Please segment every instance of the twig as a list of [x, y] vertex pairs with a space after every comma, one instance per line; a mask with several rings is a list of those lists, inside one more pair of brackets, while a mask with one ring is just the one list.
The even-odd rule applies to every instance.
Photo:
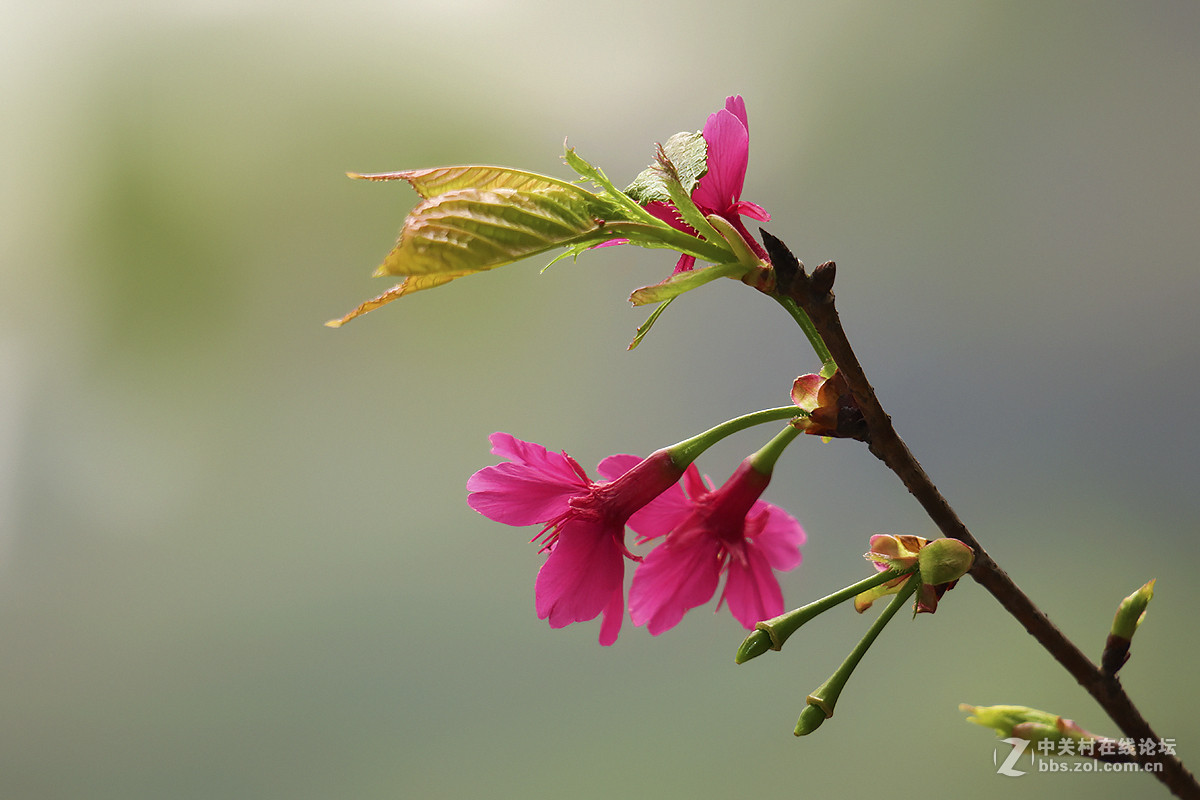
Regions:
[[[1104, 673], [1067, 637], [1049, 619], [984, 550], [928, 476], [893, 427], [890, 416], [883, 410], [844, 332], [831, 290], [835, 271], [833, 261], [819, 266], [811, 276], [782, 242], [762, 230], [766, 247], [777, 270], [788, 277], [785, 296], [793, 300], [807, 313], [833, 357], [864, 417], [869, 450], [897, 475], [944, 535], [964, 542], [975, 551], [975, 561], [970, 573], [973, 579], [986, 589], [1077, 681], [1108, 714], [1125, 735], [1137, 741], [1161, 741], [1124, 690], [1117, 675]], [[1180, 798], [1200, 798], [1200, 785], [1175, 755], [1156, 753], [1135, 756], [1142, 765], [1162, 764], [1151, 773]]]

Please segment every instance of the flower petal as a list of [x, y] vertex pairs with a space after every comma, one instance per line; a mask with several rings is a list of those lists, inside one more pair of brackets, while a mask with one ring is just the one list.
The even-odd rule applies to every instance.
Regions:
[[550, 452], [544, 447], [535, 443], [524, 441], [504, 432], [495, 432], [488, 438], [492, 444], [492, 453], [500, 456], [511, 462], [539, 470], [548, 474], [558, 474], [567, 479], [577, 478], [577, 464], [563, 453]]
[[745, 550], [746, 562], [744, 566], [735, 559], [730, 560], [723, 598], [728, 603], [731, 614], [747, 629], [754, 629], [756, 622], [777, 616], [783, 612], [783, 597], [779, 584], [766, 557], [757, 547], [747, 546]]
[[593, 619], [611, 605], [613, 592], [621, 592], [624, 573], [622, 547], [610, 527], [598, 522], [573, 519], [565, 522], [559, 530], [556, 544], [539, 572], [535, 586], [535, 604], [538, 617], [549, 621], [551, 628], [560, 628], [575, 622]]
[[747, 126], [734, 114], [727, 110], [722, 109], [709, 117], [703, 131], [704, 138], [708, 145], [707, 163], [709, 168], [692, 193], [692, 199], [703, 210], [723, 214], [731, 209], [740, 198], [748, 162], [749, 139]]
[[615, 454], [605, 458], [599, 463], [597, 471], [607, 481], [614, 481], [642, 462], [643, 458], [630, 454]]
[[689, 536], [684, 541], [670, 540], [651, 551], [635, 571], [630, 591], [629, 603], [631, 620], [636, 625], [645, 625], [652, 635], [656, 635], [677, 625], [687, 611], [710, 600], [717, 589], [721, 566], [719, 542], [712, 536]]
[[621, 585], [613, 592], [608, 605], [604, 610], [599, 637], [599, 643], [603, 646], [611, 646], [617, 639], [624, 617], [624, 596], [623, 585]]
[[661, 201], [653, 201], [643, 206], [646, 211], [674, 228], [695, 236], [695, 231], [683, 221], [682, 217], [674, 205]]
[[483, 468], [470, 477], [467, 483], [469, 505], [492, 520], [511, 525], [526, 525], [550, 521], [567, 510], [567, 499], [587, 491], [591, 485], [582, 469], [573, 459], [563, 453], [552, 453], [539, 445], [522, 441], [504, 433], [496, 433], [491, 436], [494, 454], [509, 458], [509, 462]]
[[791, 392], [791, 398], [794, 404], [810, 413], [819, 406], [819, 390], [826, 380], [817, 374], [807, 374], [798, 377], [794, 382]]
[[578, 481], [572, 483], [555, 481], [527, 467], [506, 463], [481, 469], [468, 480], [467, 489], [471, 492], [467, 499], [470, 507], [492, 520], [506, 524], [517, 526], [548, 522], [566, 511], [568, 499], [588, 491], [589, 486]]
[[737, 117], [744, 127], [748, 130], [748, 119], [744, 99], [739, 95], [726, 97], [725, 109]]
[[693, 270], [696, 261], [696, 257], [688, 254], [681, 254], [672, 273], [675, 274]]
[[[692, 463], [685, 471], [682, 481], [675, 484], [630, 517], [627, 525], [639, 535], [638, 544], [667, 535], [687, 519], [695, 507], [694, 500], [700, 496], [697, 486], [701, 491], [705, 488], [697, 468]], [[686, 486], [688, 494], [683, 493]]]
[[750, 514], [766, 513], [765, 524], [753, 539], [753, 544], [764, 556], [772, 568], [777, 571], [791, 570], [802, 562], [800, 548], [806, 540], [806, 536], [799, 522], [784, 509], [764, 501], [758, 501]]
[[734, 206], [735, 213], [761, 221], [770, 221], [771, 218], [769, 212], [757, 204], [749, 201], [739, 200]]

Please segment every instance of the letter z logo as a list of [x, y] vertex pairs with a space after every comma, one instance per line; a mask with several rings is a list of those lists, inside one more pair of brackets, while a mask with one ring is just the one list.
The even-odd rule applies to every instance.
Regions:
[[[1002, 741], [1011, 745], [1012, 749], [1003, 762], [997, 767], [997, 773], [1005, 776], [1018, 777], [1025, 774], [1024, 770], [1015, 769], [1015, 765], [1020, 757], [1025, 751], [1029, 744], [1029, 741], [1017, 738], [1007, 738]], [[993, 757], [994, 764], [996, 761], [996, 753], [994, 750]]]

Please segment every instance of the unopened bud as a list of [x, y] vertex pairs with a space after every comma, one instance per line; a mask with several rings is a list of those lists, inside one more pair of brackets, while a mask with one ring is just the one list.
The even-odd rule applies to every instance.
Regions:
[[974, 559], [973, 550], [963, 542], [952, 538], [942, 538], [930, 542], [919, 550], [918, 561], [922, 582], [934, 586], [958, 580], [970, 570]]
[[1008, 739], [1015, 738], [1035, 742], [1044, 741], [1059, 742], [1068, 741], [1082, 744], [1077, 749], [1078, 755], [1091, 757], [1104, 761], [1128, 761], [1134, 754], [1128, 742], [1092, 734], [1074, 721], [1051, 713], [1027, 707], [1002, 705], [979, 707], [961, 704], [958, 709], [971, 713], [967, 720], [995, 730], [1000, 738]]
[[1024, 706], [1005, 705], [983, 706], [972, 706], [968, 704], [959, 704], [959, 710], [970, 713], [967, 720], [985, 727], [993, 728], [1001, 738], [1029, 738], [1026, 734], [1036, 731], [1057, 731], [1057, 715]]
[[807, 704], [799, 716], [797, 724], [794, 731], [794, 736], [804, 736], [816, 730], [829, 717], [819, 706], [812, 704]]
[[1153, 598], [1154, 578], [1122, 601], [1115, 616], [1111, 631], [1112, 635], [1131, 640], [1137, 628], [1144, 619], [1148, 603]]
[[757, 657], [772, 649], [772, 640], [768, 631], [760, 629], [754, 631], [742, 642], [735, 655], [735, 663], [740, 664]]
[[1120, 602], [1101, 659], [1101, 668], [1106, 674], [1113, 675], [1128, 661], [1132, 637], [1143, 619], [1149, 602], [1153, 596], [1154, 578]]

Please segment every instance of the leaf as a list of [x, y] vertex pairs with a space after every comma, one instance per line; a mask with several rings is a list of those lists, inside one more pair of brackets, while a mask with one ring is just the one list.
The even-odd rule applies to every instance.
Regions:
[[[670, 196], [670, 203], [682, 221], [706, 240], [719, 245], [725, 250], [732, 252], [727, 240], [714, 226], [692, 200], [690, 194], [679, 180], [674, 165], [667, 161], [662, 172], [663, 186]], [[740, 258], [735, 252], [735, 257]]]
[[671, 299], [683, 293], [722, 277], [732, 277], [745, 273], [745, 267], [734, 262], [676, 273], [659, 283], [637, 289], [630, 296], [630, 302], [635, 306], [639, 306]]
[[614, 210], [612, 202], [564, 180], [504, 167], [467, 165], [371, 174], [347, 173], [352, 178], [374, 181], [405, 180], [424, 200], [407, 216], [399, 240], [375, 274], [410, 275], [475, 272], [494, 268], [544, 251], [586, 240], [599, 230]]
[[457, 189], [431, 197], [417, 206], [406, 220], [397, 244], [375, 274], [411, 275], [476, 272], [495, 268], [542, 252], [592, 239], [600, 241], [604, 220], [593, 215], [595, 196], [575, 186], [545, 182], [540, 186]]
[[[672, 136], [661, 147], [661, 151], [674, 168], [685, 194], [690, 196], [696, 185], [707, 172], [707, 143], [700, 132], [681, 132]], [[666, 185], [661, 164], [655, 164], [642, 171], [624, 192], [641, 205], [656, 201], [672, 203], [672, 196]]]
[[342, 318], [326, 321], [325, 326], [333, 328], [339, 328], [347, 322], [403, 296], [422, 290], [437, 287], [469, 273], [447, 274], [412, 276], [381, 294], [364, 302]]
[[657, 319], [675, 297], [671, 297], [656, 307], [656, 308], [643, 324], [636, 329], [636, 333], [634, 338], [628, 346], [626, 350], [633, 350], [639, 345]]
[[653, 225], [661, 225], [661, 221], [652, 215], [626, 194], [615, 187], [602, 170], [594, 166], [578, 155], [574, 148], [565, 147], [564, 162], [585, 180], [590, 181], [602, 190], [604, 196], [612, 201], [614, 205], [611, 215], [605, 215], [604, 219], [613, 220], [624, 219], [643, 222]]
[[529, 172], [502, 167], [490, 166], [466, 165], [372, 174], [346, 173], [350, 178], [375, 181], [406, 180], [424, 200], [459, 189], [472, 188], [482, 190], [500, 188], [523, 190], [533, 190], [556, 186], [564, 189], [580, 191], [574, 184], [551, 177]]

